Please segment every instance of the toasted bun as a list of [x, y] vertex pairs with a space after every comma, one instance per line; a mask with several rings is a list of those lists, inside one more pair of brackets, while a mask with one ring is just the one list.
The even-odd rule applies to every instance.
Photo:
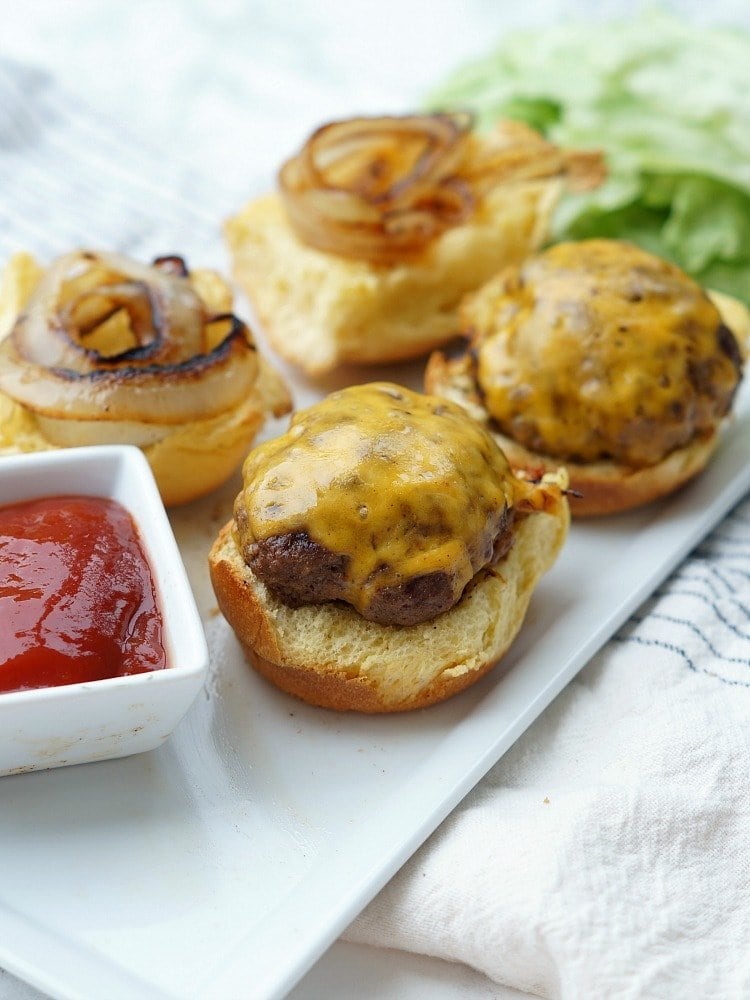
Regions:
[[[152, 443], [141, 446], [153, 472], [164, 503], [169, 506], [186, 503], [210, 492], [226, 481], [241, 463], [258, 432], [269, 415], [281, 416], [289, 411], [291, 402], [286, 385], [269, 363], [259, 356], [259, 372], [252, 390], [238, 407], [208, 419], [179, 425]], [[60, 446], [51, 442], [32, 411], [0, 392], [0, 455], [52, 450]], [[0, 338], [8, 334], [16, 317], [26, 303], [42, 273], [42, 269], [29, 254], [19, 254], [12, 258], [5, 270], [0, 287]], [[231, 292], [221, 278], [213, 272], [196, 270], [190, 278], [202, 298], [219, 311], [231, 309]], [[64, 422], [65, 441], [72, 445], [88, 443], [85, 439], [76, 440], [76, 421], [68, 420]]]
[[326, 254], [301, 243], [291, 229], [279, 196], [269, 195], [252, 202], [226, 224], [225, 231], [232, 257], [235, 278], [251, 300], [272, 346], [282, 357], [317, 376], [345, 363], [374, 364], [418, 357], [447, 342], [457, 330], [457, 306], [465, 293], [476, 288], [503, 266], [520, 260], [539, 247], [547, 235], [550, 218], [564, 184], [557, 178], [500, 186], [486, 196], [469, 222], [448, 230], [432, 243], [418, 263], [379, 267]]
[[221, 611], [237, 635], [246, 656], [257, 671], [281, 689], [312, 704], [333, 709], [377, 713], [395, 712], [428, 706], [452, 696], [477, 681], [501, 659], [521, 627], [534, 588], [542, 575], [553, 565], [566, 537], [569, 520], [568, 505], [558, 486], [551, 486], [548, 509], [533, 512], [517, 522], [514, 545], [506, 557], [492, 570], [480, 572], [468, 586], [458, 604], [433, 620], [410, 626], [386, 626], [367, 621], [345, 603], [333, 603], [290, 608], [275, 599], [244, 562], [235, 543], [232, 523], [225, 525], [209, 553], [211, 579]]
[[[570, 488], [582, 496], [569, 495], [572, 516], [582, 517], [604, 515], [635, 508], [669, 494], [697, 475], [705, 466], [718, 444], [719, 434], [715, 431], [671, 452], [657, 464], [637, 469], [609, 461], [586, 463], [565, 462], [570, 479]], [[512, 466], [536, 475], [559, 468], [560, 458], [530, 451], [498, 430], [484, 405], [476, 383], [472, 359], [465, 351], [453, 357], [437, 351], [429, 359], [425, 373], [425, 388], [427, 392], [444, 397], [463, 406], [472, 416], [490, 429]], [[748, 329], [737, 330], [738, 343], [746, 344]], [[743, 306], [732, 299], [738, 315]], [[723, 316], [727, 315], [717, 301]]]
[[[165, 505], [172, 506], [186, 503], [210, 492], [226, 481], [242, 462], [254, 439], [270, 413], [281, 415], [289, 411], [289, 397], [286, 389], [275, 371], [261, 358], [259, 377], [253, 392], [243, 402], [241, 406], [211, 419], [182, 425], [153, 444], [141, 447], [150, 465]], [[0, 455], [52, 450], [58, 447], [47, 440], [38, 425], [34, 414], [0, 393]]]
[[211, 419], [184, 425], [176, 431], [152, 445], [142, 448], [152, 469], [164, 503], [168, 506], [182, 504], [205, 495], [224, 483], [241, 464], [255, 438], [270, 415], [281, 416], [289, 412], [291, 403], [287, 388], [275, 370], [259, 356], [259, 371], [253, 390], [238, 408]]

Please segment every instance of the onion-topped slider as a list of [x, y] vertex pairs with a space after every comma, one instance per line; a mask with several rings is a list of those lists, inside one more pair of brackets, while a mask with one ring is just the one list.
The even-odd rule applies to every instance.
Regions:
[[708, 294], [678, 268], [627, 242], [602, 239], [558, 244], [520, 265], [507, 268], [466, 300], [462, 308], [463, 347], [451, 353], [436, 352], [428, 363], [425, 381], [427, 390], [459, 402], [494, 434], [513, 466], [536, 476], [563, 463], [569, 471], [571, 489], [582, 495], [571, 498], [571, 512], [580, 516], [606, 514], [638, 506], [672, 492], [700, 472], [718, 444], [720, 424], [729, 413], [743, 372], [742, 348], [748, 332], [748, 312], [737, 301]]
[[208, 492], [226, 479], [239, 464], [267, 414], [289, 412], [289, 396], [280, 378], [259, 355], [248, 327], [231, 312], [232, 293], [219, 276], [206, 270], [189, 273], [181, 257], [162, 257], [148, 266], [116, 253], [75, 251], [57, 259], [44, 271], [27, 255], [16, 255], [5, 271], [0, 297], [5, 323], [0, 342], [0, 454], [106, 442], [140, 445], [149, 460], [166, 504], [181, 503]]
[[505, 264], [522, 259], [544, 241], [553, 208], [565, 186], [581, 189], [598, 184], [605, 174], [600, 154], [563, 151], [520, 122], [505, 121], [488, 134], [476, 132], [467, 113], [444, 114], [364, 117], [332, 122], [317, 129], [278, 172], [278, 192], [251, 202], [225, 226], [236, 277], [252, 301], [276, 351], [314, 376], [347, 362], [371, 364], [419, 356], [449, 339], [455, 331], [456, 307], [463, 294], [479, 286]]
[[390, 712], [425, 706], [446, 698], [475, 682], [499, 660], [518, 632], [537, 581], [552, 566], [565, 538], [569, 521], [564, 473], [548, 475], [536, 483], [514, 475], [493, 437], [457, 405], [385, 382], [344, 389], [294, 416], [287, 434], [253, 449], [243, 467], [244, 486], [235, 503], [233, 520], [222, 529], [209, 556], [212, 583], [220, 606], [253, 667], [281, 688], [313, 704], [343, 710]]

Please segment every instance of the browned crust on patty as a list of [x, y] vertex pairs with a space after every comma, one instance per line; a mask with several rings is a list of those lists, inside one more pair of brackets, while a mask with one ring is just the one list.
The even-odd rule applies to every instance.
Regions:
[[[244, 562], [234, 541], [232, 521], [222, 528], [209, 554], [210, 575], [220, 610], [235, 633], [249, 663], [267, 679], [286, 692], [312, 704], [337, 710], [376, 713], [399, 712], [433, 705], [469, 687], [496, 665], [521, 629], [529, 601], [541, 575], [553, 564], [566, 538], [569, 519], [568, 506], [558, 487], [549, 488], [550, 511], [531, 513], [520, 521], [516, 543], [496, 570], [479, 573], [456, 606], [431, 622], [418, 626], [385, 626], [367, 622], [343, 603], [293, 609], [280, 605]], [[340, 658], [326, 637], [335, 628]], [[427, 647], [441, 650], [433, 662]], [[377, 660], [377, 671], [367, 667], [367, 659]], [[429, 660], [429, 673], [419, 670]], [[304, 642], [294, 642], [303, 631]]]
[[[347, 601], [356, 607], [356, 602], [350, 600], [347, 576], [349, 558], [345, 553], [335, 552], [312, 539], [307, 531], [300, 530], [256, 540], [247, 546], [240, 545], [243, 557], [255, 576], [261, 580], [275, 597], [290, 607], [340, 600]], [[398, 583], [376, 587], [366, 612], [359, 610], [369, 621], [390, 625], [411, 625], [434, 618], [454, 605], [461, 595], [455, 592], [453, 576], [444, 569], [410, 576]], [[498, 514], [492, 535], [487, 539], [478, 538], [470, 548], [474, 573], [502, 558], [513, 544], [514, 508], [506, 506]], [[235, 523], [240, 527], [247, 518], [247, 512], [241, 503], [235, 506]], [[245, 530], [239, 527], [239, 533], [242, 538]]]
[[428, 361], [425, 372], [425, 388], [427, 392], [447, 398], [462, 405], [491, 432], [515, 469], [523, 469], [533, 476], [557, 469], [563, 461], [570, 477], [570, 488], [582, 496], [569, 495], [571, 514], [575, 517], [599, 516], [633, 509], [672, 493], [702, 471], [718, 444], [718, 431], [697, 438], [689, 444], [672, 452], [657, 464], [638, 469], [609, 461], [590, 463], [565, 462], [559, 458], [530, 451], [499, 431], [484, 405], [475, 380], [473, 361], [467, 351], [451, 356], [441, 352], [434, 352]]
[[257, 590], [246, 583], [231, 562], [219, 556], [219, 551], [227, 544], [232, 533], [232, 522], [223, 527], [209, 557], [210, 575], [220, 609], [235, 633], [249, 663], [264, 677], [282, 690], [310, 704], [334, 710], [381, 714], [423, 708], [444, 700], [472, 685], [494, 667], [508, 647], [510, 642], [495, 656], [473, 671], [453, 677], [440, 676], [420, 691], [396, 703], [386, 700], [371, 679], [358, 674], [349, 673], [337, 664], [323, 660], [313, 666], [300, 666], [283, 662], [285, 654], [278, 641], [267, 606], [263, 603]]

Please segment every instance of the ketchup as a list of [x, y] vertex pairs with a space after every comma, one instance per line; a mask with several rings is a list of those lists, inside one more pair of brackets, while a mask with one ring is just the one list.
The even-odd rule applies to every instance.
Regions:
[[160, 615], [152, 575], [131, 516], [120, 504], [110, 499], [76, 496], [65, 496], [32, 500], [0, 508], [0, 692], [64, 685], [161, 669], [167, 666]]

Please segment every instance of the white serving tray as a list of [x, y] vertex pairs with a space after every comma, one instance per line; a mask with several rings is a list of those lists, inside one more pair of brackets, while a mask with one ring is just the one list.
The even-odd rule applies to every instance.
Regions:
[[166, 669], [67, 685], [4, 693], [0, 699], [0, 776], [125, 756], [160, 747], [183, 717], [204, 684], [209, 656], [200, 620], [180, 554], [150, 468], [142, 452], [137, 447], [116, 445], [51, 451], [4, 457], [0, 466], [0, 506], [44, 496], [86, 495], [111, 498], [124, 506], [133, 518], [150, 567], [164, 617], [164, 639], [169, 665]]
[[[632, 514], [575, 525], [561, 559], [536, 592], [524, 627], [503, 665], [473, 688], [441, 706], [391, 718], [344, 715], [308, 707], [276, 691], [246, 668], [230, 630], [216, 612], [204, 562], [219, 525], [229, 516], [236, 483], [206, 501], [171, 515], [207, 630], [213, 664], [207, 685], [165, 746], [131, 758], [0, 779], [0, 965], [56, 997], [115, 999], [277, 997], [287, 992], [373, 896], [627, 617], [750, 488], [750, 398], [746, 387], [718, 454], [704, 475], [675, 498]], [[298, 402], [308, 402], [312, 392], [298, 386]], [[410, 380], [401, 369], [387, 374], [402, 381]]]

